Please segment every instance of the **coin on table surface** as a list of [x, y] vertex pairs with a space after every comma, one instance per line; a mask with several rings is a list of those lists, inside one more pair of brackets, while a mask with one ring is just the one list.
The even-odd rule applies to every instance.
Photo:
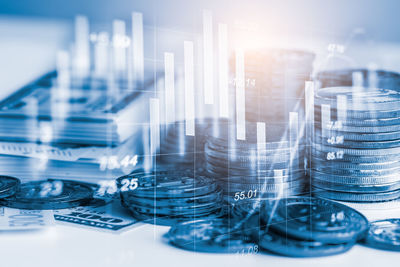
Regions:
[[44, 210], [49, 209], [58, 209], [69, 208], [84, 205], [92, 200], [94, 191], [91, 187], [83, 183], [67, 180], [61, 180], [49, 179], [45, 180], [35, 181], [21, 184], [17, 192], [12, 196], [0, 200], [0, 204], [11, 208]]
[[324, 243], [338, 244], [341, 243], [354, 242], [364, 237], [368, 227], [368, 221], [362, 214], [355, 210], [344, 205], [331, 201], [323, 199], [311, 197], [294, 197], [278, 200], [275, 204], [266, 206], [261, 212], [263, 218], [273, 230], [292, 236], [294, 238], [318, 241]]
[[351, 249], [356, 242], [352, 242], [335, 244], [324, 243], [316, 241], [304, 240], [296, 239], [270, 231], [268, 231], [261, 236], [259, 243], [260, 247], [271, 252], [281, 255], [293, 257], [317, 257], [333, 255], [343, 253]]
[[18, 188], [20, 185], [20, 180], [16, 178], [8, 176], [0, 176], [0, 198], [3, 198], [11, 196], [15, 194], [18, 189]]
[[363, 242], [367, 246], [379, 249], [395, 251], [400, 251], [400, 219], [388, 219], [384, 220], [375, 221], [370, 223], [370, 227], [367, 235]]

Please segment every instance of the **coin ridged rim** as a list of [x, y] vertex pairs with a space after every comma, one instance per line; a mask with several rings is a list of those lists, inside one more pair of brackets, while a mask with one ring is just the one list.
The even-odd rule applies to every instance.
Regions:
[[294, 257], [319, 257], [326, 256], [335, 255], [347, 252], [349, 250], [354, 246], [355, 242], [344, 243], [340, 244], [329, 244], [320, 242], [303, 240], [294, 239], [290, 237], [280, 235], [271, 231], [265, 232], [260, 239], [259, 244], [263, 249], [280, 255]]
[[[269, 219], [272, 206], [267, 206], [262, 212], [263, 218], [270, 220], [270, 228], [282, 233], [287, 234], [293, 237], [308, 240], [319, 241], [325, 243], [341, 243], [354, 242], [363, 237], [368, 228], [368, 220], [359, 212], [345, 205], [339, 203], [324, 199], [312, 197], [293, 197], [283, 199], [277, 202], [277, 205], [274, 213], [270, 219]], [[295, 205], [321, 205], [326, 212], [333, 210], [336, 212], [344, 212], [347, 223], [346, 227], [342, 226], [330, 229], [319, 225], [313, 225], [313, 227], [306, 222], [301, 222], [298, 220], [292, 220], [295, 218], [288, 217], [287, 209], [288, 205]]]

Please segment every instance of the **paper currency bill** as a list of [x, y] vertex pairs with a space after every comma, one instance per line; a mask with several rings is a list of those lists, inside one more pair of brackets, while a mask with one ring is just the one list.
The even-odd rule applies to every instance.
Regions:
[[39, 229], [54, 225], [54, 219], [52, 211], [44, 210], [22, 210], [3, 207], [0, 207], [0, 231], [15, 230], [28, 230]]
[[143, 224], [134, 218], [121, 207], [119, 199], [112, 200], [96, 199], [90, 205], [83, 207], [79, 207], [54, 211], [54, 217], [57, 223], [60, 223], [82, 227], [103, 231], [115, 233], [119, 233], [130, 229], [142, 226]]

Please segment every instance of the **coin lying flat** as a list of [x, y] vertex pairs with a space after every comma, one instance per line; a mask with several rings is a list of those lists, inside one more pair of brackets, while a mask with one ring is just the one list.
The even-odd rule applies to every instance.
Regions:
[[15, 194], [19, 187], [20, 183], [19, 179], [13, 177], [7, 176], [0, 176], [0, 198], [3, 198], [11, 196]]
[[92, 200], [93, 196], [93, 189], [83, 183], [66, 180], [57, 180], [49, 179], [45, 180], [37, 181], [21, 184], [18, 190], [14, 195], [0, 200], [0, 204], [11, 208], [44, 210], [51, 209], [58, 209], [69, 208], [84, 205]]
[[366, 237], [363, 241], [364, 244], [370, 247], [379, 249], [395, 251], [400, 251], [400, 219], [388, 219], [384, 220], [375, 221], [370, 223], [370, 227], [368, 233]]
[[262, 210], [263, 216], [273, 230], [281, 233], [285, 233], [295, 238], [301, 239], [318, 241], [324, 243], [345, 243], [355, 241], [363, 237], [368, 227], [368, 221], [362, 214], [353, 209], [341, 204], [328, 200], [311, 197], [295, 197], [278, 200], [277, 205], [268, 206]]
[[216, 219], [214, 220], [200, 220], [182, 223], [173, 226], [168, 233], [169, 239], [172, 244], [180, 248], [192, 251], [203, 252], [234, 253], [242, 251], [243, 249], [247, 249], [255, 245], [249, 238], [243, 235], [240, 229], [235, 229], [235, 226], [230, 224], [229, 221], [221, 219]]
[[264, 249], [280, 255], [288, 256], [293, 257], [319, 257], [339, 254], [347, 251], [351, 249], [356, 242], [351, 242], [339, 244], [331, 244], [314, 241], [302, 240], [296, 239], [281, 235], [271, 231], [270, 231], [263, 234], [259, 242], [260, 247]]

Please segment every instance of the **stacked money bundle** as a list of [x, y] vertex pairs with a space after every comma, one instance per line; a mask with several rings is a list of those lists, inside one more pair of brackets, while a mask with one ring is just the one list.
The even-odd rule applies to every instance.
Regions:
[[178, 221], [186, 221], [201, 218], [214, 218], [224, 215], [222, 205], [222, 193], [217, 184], [214, 180], [205, 176], [199, 176], [193, 177], [193, 171], [189, 170], [163, 170], [160, 166], [158, 170], [150, 173], [136, 171], [127, 176], [123, 176], [117, 179], [117, 184], [120, 191], [121, 200], [124, 206], [129, 209], [133, 216], [138, 219], [157, 224], [170, 225]]
[[[274, 49], [247, 51], [244, 54], [245, 88], [246, 121], [258, 121], [273, 122], [288, 121], [288, 116], [289, 112], [298, 112], [300, 118], [303, 118], [304, 104], [304, 87], [305, 81], [309, 80], [312, 72], [313, 63], [315, 55], [309, 52], [293, 50]], [[238, 62], [231, 60], [231, 69], [235, 70]]]
[[[105, 32], [90, 34], [87, 17], [77, 16], [75, 28], [76, 37], [73, 52], [61, 51], [57, 53], [56, 70], [43, 76], [13, 93], [0, 101], [0, 173], [25, 179], [38, 180], [44, 177], [65, 178], [93, 181], [104, 179], [112, 179], [132, 171], [140, 161], [143, 150], [142, 134], [149, 117], [148, 111], [149, 97], [146, 92], [147, 86], [153, 84], [153, 72], [144, 74], [144, 63], [137, 59], [135, 72], [132, 68], [131, 59], [127, 54], [132, 45], [139, 46], [137, 42], [130, 42], [130, 37], [125, 34], [125, 21], [114, 20], [112, 34]], [[141, 14], [134, 12], [132, 23], [141, 26]], [[139, 33], [135, 32], [135, 39], [140, 40], [141, 28], [134, 27]]]
[[311, 173], [314, 195], [331, 199], [354, 202], [366, 202], [389, 201], [400, 197], [399, 159], [400, 145], [400, 93], [394, 90], [373, 88], [355, 87], [332, 87], [320, 89], [315, 96], [315, 129], [312, 156], [312, 169]]
[[319, 72], [316, 76], [316, 79], [319, 83], [320, 88], [332, 87], [341, 86], [356, 86], [369, 87], [391, 89], [395, 90], [399, 90], [400, 86], [400, 75], [399, 73], [383, 70], [355, 69], [340, 69], [338, 70], [328, 70]]
[[297, 137], [290, 139], [289, 130], [281, 125], [268, 125], [266, 132], [265, 141], [257, 140], [257, 132], [256, 128], [249, 125], [246, 140], [237, 140], [230, 136], [234, 129], [233, 125], [228, 123], [228, 125], [221, 125], [221, 129], [218, 137], [210, 136], [207, 141], [205, 148], [206, 168], [211, 177], [215, 178], [224, 190], [224, 198], [227, 202], [232, 203], [246, 199], [269, 198], [277, 198], [285, 196], [291, 196], [303, 193], [307, 182], [302, 165], [303, 161], [302, 145], [299, 146]]

